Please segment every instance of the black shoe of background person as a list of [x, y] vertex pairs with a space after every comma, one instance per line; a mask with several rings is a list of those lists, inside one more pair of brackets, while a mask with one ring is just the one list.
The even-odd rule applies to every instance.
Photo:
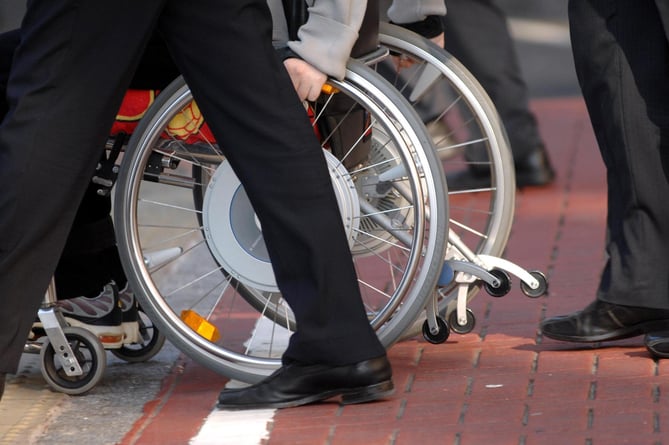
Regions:
[[657, 358], [669, 358], [669, 330], [662, 331], [656, 331], [648, 333], [644, 338], [644, 343], [648, 351], [652, 357]]
[[540, 324], [540, 330], [544, 336], [558, 340], [576, 342], [596, 342], [628, 338], [656, 331], [669, 330], [669, 310], [618, 305], [596, 300], [584, 309], [568, 315], [552, 317], [545, 320]]
[[314, 365], [291, 363], [283, 366], [261, 382], [245, 388], [237, 389], [225, 389], [219, 395], [217, 408], [231, 410], [293, 407], [321, 401], [341, 395], [343, 404], [353, 404], [374, 401], [388, 396], [393, 393], [392, 373], [390, 364], [385, 356], [363, 361], [355, 364], [342, 366]]
[[5, 384], [6, 380], [6, 373], [0, 373], [0, 400], [1, 400], [4, 393]]
[[[517, 188], [544, 186], [551, 184], [555, 178], [555, 173], [547, 153], [544, 147], [540, 147], [524, 158], [514, 161], [515, 166], [516, 182]], [[490, 187], [490, 171], [487, 167], [478, 169], [476, 165], [472, 165], [472, 167], [463, 171], [446, 174], [448, 189], [452, 191], [485, 188]]]

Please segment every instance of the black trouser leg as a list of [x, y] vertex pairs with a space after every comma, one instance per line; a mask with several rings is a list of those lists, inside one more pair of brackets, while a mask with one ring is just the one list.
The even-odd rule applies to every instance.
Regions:
[[133, 71], [161, 3], [157, 1], [136, 3], [130, 0], [110, 0], [93, 2], [32, 0], [22, 26], [22, 43], [16, 52], [8, 85], [9, 111], [0, 128], [0, 281], [2, 311], [0, 315], [0, 372], [14, 372], [32, 322], [47, 285], [54, 272], [77, 209], [88, 184]]
[[[198, 103], [207, 119], [218, 140], [243, 184], [261, 222], [265, 239], [279, 287], [296, 315], [297, 329], [283, 359], [338, 364], [347, 364], [385, 354], [370, 326], [361, 300], [350, 253], [323, 155], [303, 108], [271, 46], [271, 24], [261, 18], [268, 12], [262, 1], [221, 2], [217, 0], [202, 0], [203, 4], [221, 12], [213, 16], [206, 13], [208, 7], [194, 8], [181, 1], [170, 2], [161, 22], [161, 28], [177, 64], [191, 88]], [[225, 39], [202, 39], [221, 26], [221, 16], [236, 18], [225, 23], [231, 34]], [[185, 17], [199, 24], [201, 35], [194, 34]], [[253, 46], [241, 54], [235, 42], [244, 41]]]
[[530, 113], [528, 105], [529, 95], [526, 84], [521, 73], [515, 48], [509, 32], [505, 14], [490, 0], [446, 0], [448, 12], [444, 18], [445, 42], [445, 49], [461, 61], [481, 84], [492, 100], [499, 113], [508, 135], [514, 159], [519, 160], [543, 145], [538, 129], [535, 117]]
[[[84, 295], [92, 296], [99, 293], [103, 285], [114, 279], [121, 289], [127, 283], [116, 246], [113, 223], [110, 216], [111, 204], [111, 196], [98, 194], [99, 186], [90, 182], [76, 215], [55, 274], [56, 287], [58, 298], [69, 298]], [[131, 88], [161, 89], [178, 75], [162, 40], [153, 36], [131, 83]], [[7, 86], [13, 55], [20, 42], [20, 29], [0, 33], [0, 122], [8, 111], [6, 96]]]
[[24, 44], [18, 51], [9, 84], [10, 112], [0, 128], [0, 296], [3, 309], [0, 313], [0, 372], [14, 372], [35, 313], [58, 260], [76, 212], [122, 98], [159, 13], [161, 29], [204, 114], [240, 178], [259, 216], [280, 288], [295, 313], [298, 327], [284, 358], [343, 365], [385, 354], [366, 318], [325, 161], [284, 69], [272, 53], [269, 12], [264, 0], [222, 2], [217, 0], [161, 1], [99, 0], [95, 2], [32, 0], [23, 29]]
[[609, 255], [599, 287], [598, 298], [612, 303], [669, 309], [669, 271], [667, 260], [669, 252], [669, 208], [666, 199], [669, 194], [669, 49], [665, 30], [654, 0], [639, 0], [632, 3], [624, 0], [578, 0], [569, 2], [571, 33], [576, 70], [602, 156], [607, 168], [608, 195], [607, 250]]

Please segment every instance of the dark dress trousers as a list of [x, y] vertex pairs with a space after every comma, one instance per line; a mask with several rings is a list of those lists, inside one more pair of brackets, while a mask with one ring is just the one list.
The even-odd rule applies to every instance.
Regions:
[[350, 364], [385, 354], [369, 324], [360, 298], [355, 273], [323, 155], [301, 104], [271, 44], [271, 22], [266, 0], [95, 0], [31, 0], [22, 26], [21, 42], [15, 54], [7, 89], [9, 111], [0, 127], [0, 372], [15, 372], [30, 327], [58, 260], [76, 212], [129, 82], [155, 27], [161, 32], [173, 57], [248, 194], [260, 220], [280, 288], [295, 313], [298, 326], [283, 359], [330, 364]]
[[607, 248], [608, 257], [598, 291], [598, 299], [617, 304], [669, 309], [669, 22], [669, 4], [664, 0], [572, 0], [569, 4], [570, 27], [576, 70], [602, 156], [606, 166], [608, 187]]
[[508, 135], [514, 159], [518, 160], [524, 158], [534, 151], [543, 146], [536, 120], [529, 108], [529, 95], [527, 86], [521, 72], [515, 47], [508, 28], [506, 15], [493, 0], [445, 0], [448, 12], [443, 18], [445, 49], [454, 56], [468, 68], [487, 92], [499, 113]]

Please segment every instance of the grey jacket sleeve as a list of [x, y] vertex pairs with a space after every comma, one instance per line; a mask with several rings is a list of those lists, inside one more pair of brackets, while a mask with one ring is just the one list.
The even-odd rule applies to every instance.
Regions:
[[431, 15], [446, 15], [446, 4], [447, 0], [393, 0], [388, 12], [388, 16], [391, 21], [395, 23], [401, 24], [418, 22], [424, 20]]
[[[341, 80], [345, 74], [346, 64], [353, 46], [358, 38], [358, 32], [364, 16], [368, 0], [307, 0], [309, 15], [307, 22], [298, 30], [298, 40], [287, 43], [290, 48], [306, 61], [328, 75]], [[268, 0], [274, 21], [274, 39], [287, 41], [287, 33], [281, 0]]]
[[268, 5], [271, 13], [273, 25], [273, 42], [276, 47], [280, 47], [285, 46], [288, 39], [288, 29], [283, 8], [282, 0], [268, 0]]

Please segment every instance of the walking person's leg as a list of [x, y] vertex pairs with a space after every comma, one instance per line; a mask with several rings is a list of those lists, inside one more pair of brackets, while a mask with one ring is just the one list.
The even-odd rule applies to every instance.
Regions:
[[[330, 180], [321, 151], [284, 68], [275, 57], [271, 43], [271, 21], [265, 0], [169, 2], [165, 10], [161, 1], [136, 3], [114, 1], [53, 3], [39, 0], [31, 2], [22, 32], [23, 43], [18, 52], [9, 83], [10, 112], [0, 128], [0, 189], [7, 193], [0, 197], [0, 283], [4, 305], [15, 309], [0, 312], [0, 374], [14, 373], [34, 314], [56, 264], [83, 193], [104, 142], [123, 95], [157, 18], [162, 13], [161, 26], [179, 65], [246, 190], [263, 225], [279, 286], [294, 312], [299, 327], [284, 357], [285, 367], [261, 384], [235, 394], [222, 393], [220, 404], [239, 408], [255, 406], [292, 406], [343, 394], [350, 403], [377, 399], [392, 391], [391, 371], [384, 350], [367, 321]], [[34, 219], [34, 208], [40, 209], [40, 218]], [[272, 129], [262, 124], [274, 121]]]
[[[516, 169], [516, 182], [519, 187], [547, 185], [553, 181], [555, 175], [542, 139], [540, 135], [536, 119], [529, 107], [529, 94], [527, 85], [522, 75], [515, 46], [509, 30], [506, 15], [493, 0], [446, 0], [448, 11], [443, 18], [445, 49], [465, 65], [487, 92], [499, 113], [507, 133]], [[490, 179], [476, 175], [489, 175], [488, 169], [480, 172], [473, 170], [449, 178], [449, 188], [474, 186]]]
[[137, 3], [129, 0], [112, 0], [92, 2], [32, 0], [29, 5], [21, 30], [21, 43], [15, 54], [7, 89], [9, 111], [0, 128], [0, 282], [2, 310], [0, 316], [0, 374], [14, 373], [38, 307], [53, 273], [81, 199], [99, 158], [112, 123], [161, 4], [159, 1]]
[[[385, 351], [370, 326], [361, 300], [355, 272], [323, 154], [298, 98], [271, 45], [271, 28], [264, 19], [268, 11], [263, 0], [248, 0], [232, 3], [213, 0], [197, 0], [198, 8], [178, 1], [170, 2], [160, 24], [172, 53], [218, 141], [246, 190], [260, 221], [279, 287], [296, 315], [297, 328], [283, 357], [284, 367], [275, 376], [244, 392], [223, 392], [219, 401], [222, 406], [240, 407], [263, 406], [290, 406], [320, 399], [332, 393], [342, 393], [361, 388], [360, 396], [378, 398], [390, 389], [390, 368], [385, 358]], [[225, 39], [204, 39], [220, 28], [229, 29]], [[241, 55], [238, 49], [240, 40], [247, 43], [247, 50]], [[262, 114], [264, 119], [253, 119]]]
[[669, 85], [666, 81], [668, 75], [669, 45], [663, 23], [653, 0], [640, 0], [632, 4], [623, 0], [581, 0], [570, 2], [569, 9], [575, 65], [592, 124], [607, 171], [608, 198], [607, 233], [607, 261], [603, 271], [595, 301], [584, 309], [568, 316], [548, 318], [540, 325], [545, 336], [568, 341], [603, 341], [642, 335], [656, 330], [669, 329], [669, 276], [666, 269], [666, 260], [669, 249], [669, 209], [665, 198], [669, 191]]
[[[270, 28], [258, 26], [266, 10], [257, 0], [247, 0], [230, 5], [221, 5], [217, 0], [197, 0], [211, 6], [197, 8], [185, 7], [181, 4], [167, 8], [161, 26], [171, 50], [204, 115], [245, 188], [261, 222], [279, 286], [298, 318], [298, 331], [292, 340], [287, 356], [294, 359], [336, 363], [352, 363], [371, 356], [366, 352], [356, 353], [370, 347], [376, 356], [385, 354], [379, 347], [362, 307], [350, 253], [323, 154], [301, 104], [272, 48]], [[198, 23], [197, 30], [205, 36], [219, 27], [231, 30], [226, 39], [201, 39], [189, 23]], [[241, 55], [238, 50], [240, 39], [255, 46]], [[212, 8], [217, 10], [215, 14], [201, 12]], [[197, 17], [186, 21], [184, 13]], [[328, 344], [319, 345], [318, 336]], [[219, 63], [211, 63], [215, 54]], [[271, 72], [266, 68], [271, 58]], [[253, 118], [261, 115], [269, 116], [262, 119]], [[232, 17], [228, 22], [219, 17]]]

